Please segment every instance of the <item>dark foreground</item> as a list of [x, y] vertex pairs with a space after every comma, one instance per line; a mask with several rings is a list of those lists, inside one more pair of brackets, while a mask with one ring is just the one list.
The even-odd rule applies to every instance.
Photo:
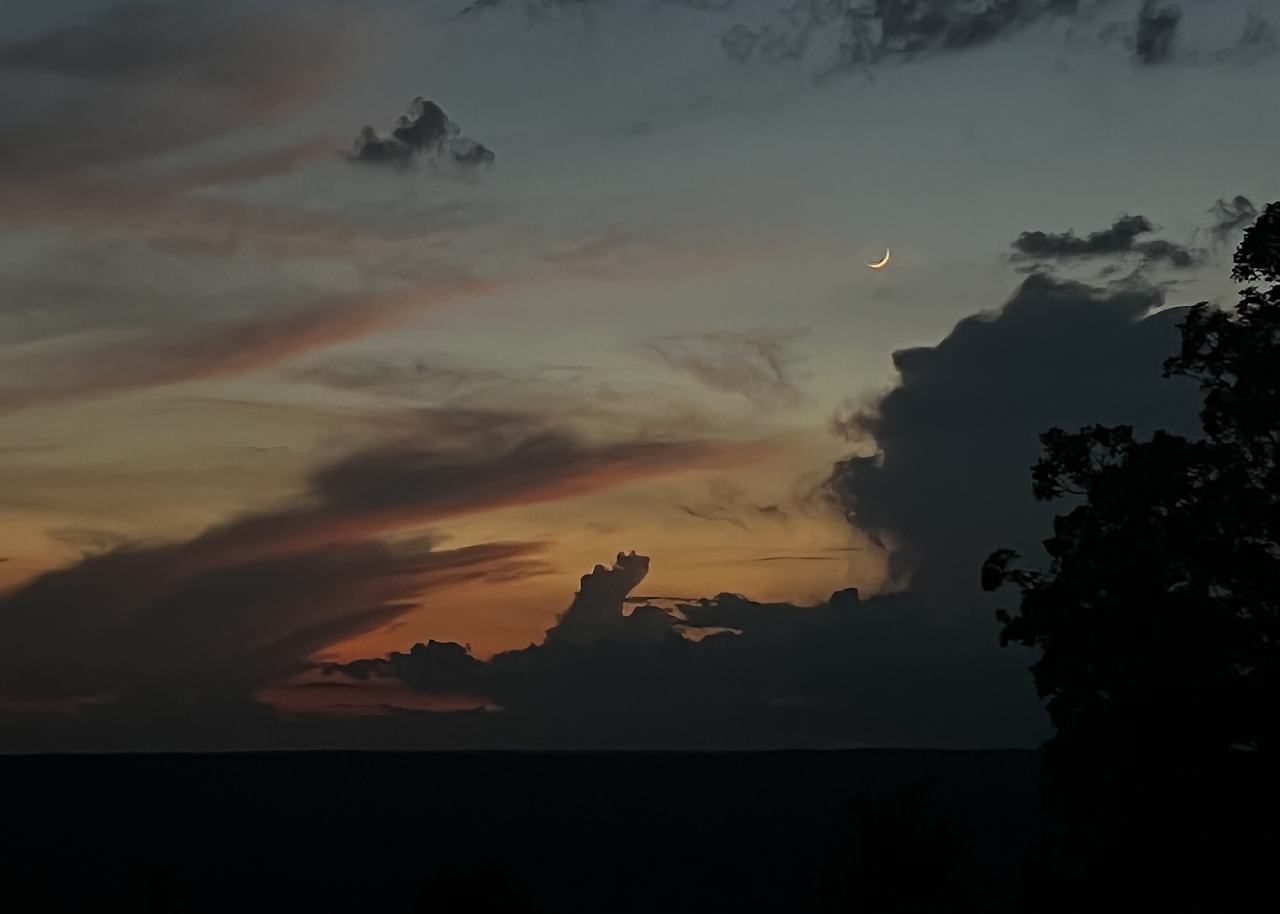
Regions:
[[625, 753], [528, 754], [310, 753], [0, 757], [5, 797], [3, 908], [10, 910], [244, 911], [479, 911], [611, 912], [883, 910], [896, 885], [917, 892], [963, 893], [997, 903], [1037, 830], [1038, 761], [1031, 752], [874, 752], [705, 754]]

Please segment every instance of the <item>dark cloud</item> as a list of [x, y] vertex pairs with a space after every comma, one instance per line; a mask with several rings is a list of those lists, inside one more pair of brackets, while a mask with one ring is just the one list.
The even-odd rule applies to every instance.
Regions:
[[411, 102], [405, 114], [399, 118], [389, 137], [380, 136], [372, 126], [365, 126], [355, 140], [350, 158], [355, 161], [407, 164], [417, 156], [432, 160], [442, 157], [462, 165], [475, 166], [493, 163], [495, 156], [494, 152], [477, 141], [461, 135], [461, 128], [447, 116], [440, 106], [419, 96]]
[[1134, 55], [1137, 62], [1146, 65], [1163, 63], [1171, 57], [1178, 27], [1182, 16], [1181, 10], [1178, 6], [1156, 0], [1146, 0], [1139, 11], [1134, 39]]
[[464, 580], [541, 571], [536, 544], [491, 544], [463, 549], [405, 554], [379, 542], [333, 542], [289, 554], [242, 555], [220, 563], [200, 554], [200, 540], [169, 546], [132, 546], [86, 558], [67, 570], [46, 574], [0, 601], [0, 629], [3, 633], [0, 699], [72, 700], [101, 695], [127, 704], [138, 701], [183, 703], [248, 698], [254, 690], [293, 672], [308, 655], [347, 636], [370, 630], [406, 612], [417, 598], [438, 587]]
[[856, 413], [849, 425], [876, 444], [878, 455], [845, 461], [833, 479], [834, 491], [858, 527], [883, 533], [900, 544], [894, 570], [921, 586], [968, 582], [989, 551], [1002, 545], [1026, 546], [1025, 536], [1043, 533], [1051, 509], [1031, 499], [1029, 470], [1041, 451], [1037, 435], [1051, 426], [1072, 428], [1094, 423], [1129, 423], [1140, 429], [1162, 428], [1194, 435], [1199, 398], [1192, 384], [1162, 378], [1162, 361], [1177, 350], [1180, 308], [1147, 313], [1163, 304], [1163, 293], [1151, 286], [1114, 287], [1108, 291], [1033, 274], [998, 313], [965, 318], [938, 346], [896, 351], [893, 359], [902, 380], [873, 408]]
[[381, 137], [372, 126], [365, 125], [353, 143], [351, 158], [358, 161], [392, 163], [409, 163], [414, 153], [413, 148], [392, 137]]
[[[916, 58], [933, 53], [961, 50], [989, 44], [1047, 16], [1074, 14], [1077, 0], [996, 0], [977, 4], [964, 0], [883, 0], [872, 2], [831, 3], [812, 0], [797, 0], [776, 13], [774, 22], [753, 26], [738, 23], [721, 35], [721, 46], [731, 58], [741, 63], [756, 58], [773, 63], [801, 59], [811, 52], [828, 55], [819, 64], [819, 74], [862, 67], [886, 60]], [[814, 51], [819, 44], [825, 50]], [[835, 50], [830, 52], [833, 37]]]
[[795, 341], [804, 336], [804, 331], [779, 329], [758, 329], [744, 332], [712, 332], [652, 338], [642, 343], [642, 351], [668, 367], [688, 374], [710, 389], [742, 396], [763, 408], [796, 405], [802, 397], [794, 381], [793, 372], [797, 360], [792, 348]]
[[[648, 621], [655, 617], [643, 607], [638, 607], [627, 617], [622, 616], [623, 600], [648, 576], [650, 558], [632, 553], [618, 553], [613, 567], [596, 565], [590, 574], [583, 576], [576, 598], [547, 633], [546, 644], [592, 644], [602, 639], [649, 640], [648, 636], [662, 637], [666, 630], [665, 624], [657, 633], [651, 633]], [[625, 625], [618, 625], [619, 620], [625, 618]]]
[[1038, 435], [1048, 427], [1120, 422], [1190, 434], [1197, 426], [1198, 394], [1193, 383], [1162, 378], [1161, 363], [1178, 345], [1179, 308], [1150, 312], [1163, 302], [1153, 287], [1098, 288], [1032, 275], [1000, 311], [965, 319], [937, 346], [900, 351], [893, 357], [901, 379], [874, 407], [855, 416], [850, 425], [880, 452], [838, 464], [829, 491], [856, 525], [890, 548], [893, 574], [905, 591], [863, 599], [847, 590], [818, 605], [762, 604], [730, 592], [703, 599], [629, 597], [649, 567], [644, 557], [625, 555], [584, 577], [578, 596], [542, 644], [479, 661], [455, 646], [429, 645], [345, 668], [331, 667], [330, 676], [379, 677], [418, 683], [427, 691], [470, 691], [503, 708], [474, 729], [470, 738], [499, 744], [703, 747], [801, 745], [1030, 745], [1042, 737], [1044, 720], [1027, 673], [1029, 655], [999, 647], [993, 606], [979, 588], [981, 562], [992, 549], [1009, 545], [1029, 552], [1046, 533], [1054, 509], [1031, 498], [1030, 468], [1040, 454]]
[[[427, 644], [381, 659], [328, 667], [329, 675], [359, 679], [391, 678], [435, 694], [465, 689], [488, 698], [503, 711], [489, 716], [488, 726], [516, 744], [564, 746], [735, 747], [882, 744], [976, 745], [985, 742], [1029, 742], [1038, 734], [1038, 710], [1028, 694], [1002, 688], [1019, 674], [1017, 659], [971, 636], [974, 620], [958, 613], [959, 625], [925, 619], [914, 605], [898, 596], [860, 602], [856, 590], [841, 591], [817, 606], [757, 603], [729, 593], [666, 608], [644, 603], [623, 616], [623, 601], [649, 568], [646, 557], [621, 553], [612, 569], [597, 565], [544, 643], [480, 662], [456, 645]], [[954, 634], [968, 627], [963, 641]]]
[[1064, 260], [1138, 254], [1146, 261], [1165, 261], [1176, 268], [1187, 268], [1196, 264], [1196, 256], [1188, 248], [1163, 240], [1138, 241], [1139, 237], [1155, 230], [1150, 221], [1142, 216], [1121, 215], [1109, 228], [1080, 237], [1073, 232], [1051, 233], [1040, 231], [1023, 232], [1012, 244], [1015, 258], [1035, 261]]
[[492, 543], [442, 552], [418, 541], [389, 546], [381, 537], [449, 517], [509, 505], [550, 501], [724, 457], [733, 449], [709, 442], [643, 441], [590, 444], [560, 432], [540, 430], [536, 418], [425, 415], [422, 437], [369, 448], [315, 471], [303, 502], [242, 516], [181, 543], [119, 545], [42, 576], [0, 599], [0, 699], [72, 699], [107, 693], [124, 700], [136, 693], [170, 695], [175, 702], [211, 694], [241, 696], [289, 672], [313, 651], [402, 615], [418, 595], [438, 587], [478, 578], [505, 580], [543, 571], [536, 543]]
[[1230, 201], [1220, 199], [1208, 210], [1214, 221], [1209, 228], [1216, 242], [1223, 243], [1247, 224], [1251, 223], [1259, 216], [1259, 209], [1244, 195], [1238, 195]]
[[[636, 440], [592, 445], [559, 430], [514, 427], [484, 429], [468, 447], [441, 451], [413, 442], [389, 445], [363, 452], [322, 469], [313, 477], [312, 486], [325, 508], [321, 522], [330, 522], [335, 514], [378, 515], [384, 520], [417, 519], [425, 507], [434, 519], [481, 508], [542, 501], [585, 493], [623, 480], [709, 464], [731, 457], [734, 447], [709, 441]], [[307, 515], [302, 522], [308, 526], [316, 521]]]

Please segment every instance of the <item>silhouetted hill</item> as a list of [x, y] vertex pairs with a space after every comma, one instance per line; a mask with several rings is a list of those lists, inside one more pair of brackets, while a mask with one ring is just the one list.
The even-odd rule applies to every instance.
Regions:
[[48, 910], [224, 911], [319, 910], [616, 911], [819, 910], [849, 888], [841, 882], [866, 867], [850, 864], [850, 855], [896, 855], [895, 847], [938, 847], [918, 822], [946, 818], [948, 835], [959, 835], [976, 885], [1008, 880], [1037, 829], [1038, 761], [1033, 752], [943, 752], [868, 750], [820, 753], [468, 753], [446, 754], [329, 752], [202, 755], [33, 756], [0, 758], [8, 800], [3, 842], [7, 891]]

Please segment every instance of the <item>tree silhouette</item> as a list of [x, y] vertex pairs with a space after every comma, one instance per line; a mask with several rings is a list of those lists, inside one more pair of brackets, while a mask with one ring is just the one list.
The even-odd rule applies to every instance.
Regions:
[[490, 864], [465, 864], [447, 863], [435, 867], [419, 887], [411, 909], [415, 912], [438, 912], [442, 914], [458, 914], [465, 911], [471, 914], [524, 914], [541, 910], [524, 887], [509, 870]]
[[1204, 394], [1203, 437], [1191, 440], [1158, 431], [1150, 440], [1137, 441], [1130, 427], [1089, 427], [1073, 433], [1054, 428], [1042, 435], [1044, 455], [1033, 471], [1034, 495], [1041, 500], [1074, 499], [1075, 506], [1055, 519], [1045, 572], [1014, 568], [1012, 550], [995, 552], [981, 570], [985, 590], [1012, 583], [1022, 591], [1017, 612], [1001, 611], [1002, 641], [1039, 649], [1032, 673], [1055, 730], [1042, 755], [1049, 803], [1060, 825], [1053, 896], [1065, 907], [1098, 898], [1104, 887], [1112, 901], [1177, 903], [1181, 909], [1222, 909], [1228, 898], [1259, 884], [1280, 857], [1276, 831], [1280, 705], [1280, 286], [1280, 203], [1273, 203], [1247, 231], [1235, 257], [1234, 279], [1250, 283], [1231, 312], [1201, 302], [1181, 324], [1182, 350], [1165, 363], [1165, 375], [1196, 378]]

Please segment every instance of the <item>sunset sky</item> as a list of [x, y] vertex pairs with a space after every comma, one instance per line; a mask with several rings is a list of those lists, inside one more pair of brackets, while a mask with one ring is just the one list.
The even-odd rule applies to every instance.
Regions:
[[[625, 745], [1033, 744], [1040, 725], [1024, 657], [1002, 655], [976, 567], [991, 549], [1043, 540], [1052, 509], [1032, 502], [1028, 472], [1044, 427], [1102, 421], [1194, 429], [1193, 392], [1159, 377], [1179, 306], [1230, 298], [1229, 257], [1250, 210], [1280, 196], [1273, 108], [1280, 67], [1274, 11], [1264, 2], [849, 0], [842, 2], [460, 0], [157, 2], [7, 0], [0, 11], [0, 743], [5, 749], [166, 745], [158, 720], [183, 719], [182, 745], [364, 744]], [[384, 140], [416, 96], [437, 104], [458, 128], [437, 144], [359, 155], [353, 141], [367, 124]], [[650, 560], [641, 584], [601, 571], [601, 619], [557, 625], [587, 572], [633, 550]], [[870, 630], [824, 630], [831, 593], [853, 587]], [[974, 714], [946, 705], [950, 681], [973, 687]], [[668, 598], [625, 618], [616, 612], [625, 594]], [[493, 152], [493, 162], [468, 161], [466, 138]]]

